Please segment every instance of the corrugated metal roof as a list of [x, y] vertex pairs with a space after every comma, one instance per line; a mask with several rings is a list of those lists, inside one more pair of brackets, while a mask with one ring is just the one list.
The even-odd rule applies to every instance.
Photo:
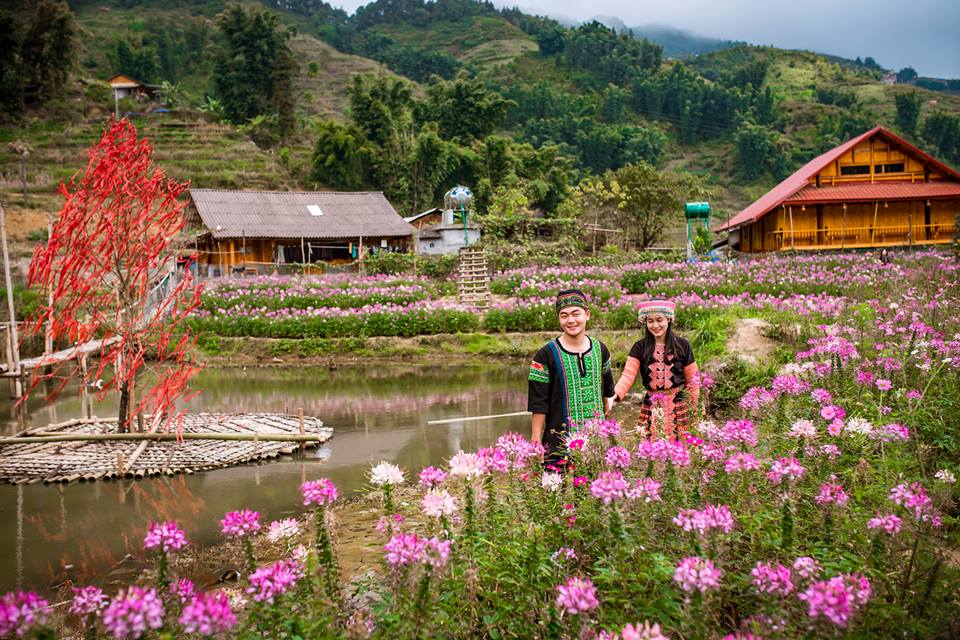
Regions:
[[829, 164], [860, 143], [878, 134], [900, 146], [932, 165], [947, 175], [960, 180], [960, 173], [907, 142], [881, 126], [878, 126], [830, 150], [811, 160], [768, 192], [717, 229], [719, 231], [731, 229], [756, 220], [783, 203], [792, 196], [809, 185], [809, 180]]
[[381, 192], [281, 192], [190, 189], [190, 197], [203, 223], [215, 238], [287, 238], [330, 239], [363, 237], [386, 237], [409, 236], [416, 233], [416, 229], [405, 221], [394, 209]]
[[818, 188], [814, 186], [805, 187], [785, 200], [783, 204], [803, 204], [829, 202], [883, 201], [930, 198], [960, 197], [960, 182], [932, 182], [928, 183], [918, 182], [887, 182], [867, 183], [859, 182]]

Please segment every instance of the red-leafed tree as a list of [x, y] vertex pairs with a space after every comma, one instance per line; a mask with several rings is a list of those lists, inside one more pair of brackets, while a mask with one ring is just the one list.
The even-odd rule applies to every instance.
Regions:
[[[51, 395], [56, 396], [70, 378], [81, 377], [80, 383], [99, 387], [98, 398], [114, 391], [119, 392], [119, 429], [129, 430], [132, 420], [146, 416], [178, 418], [177, 400], [186, 394], [188, 380], [198, 369], [186, 358], [193, 342], [184, 320], [199, 303], [200, 289], [187, 270], [176, 272], [175, 239], [184, 226], [183, 202], [177, 199], [188, 186], [169, 179], [151, 164], [152, 147], [146, 139], [138, 139], [136, 129], [127, 119], [110, 123], [98, 144], [89, 150], [86, 170], [60, 189], [65, 201], [48, 241], [36, 248], [29, 270], [29, 284], [52, 294], [52, 306], [40, 308], [28, 323], [27, 333], [41, 334], [48, 320], [55, 342], [73, 346], [103, 339], [97, 366], [82, 373], [77, 360], [60, 362], [45, 377], [57, 380]], [[138, 394], [135, 381], [148, 365], [156, 369], [152, 386]], [[31, 391], [43, 376], [35, 377]]]

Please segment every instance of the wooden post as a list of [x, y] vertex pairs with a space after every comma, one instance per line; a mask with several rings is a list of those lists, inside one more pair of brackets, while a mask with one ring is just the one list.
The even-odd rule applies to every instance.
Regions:
[[[908, 220], [908, 247], [912, 250], [913, 245], [913, 205], [911, 204], [909, 209]], [[6, 247], [5, 241], [3, 246]]]
[[843, 203], [842, 210], [841, 235], [841, 249], [843, 249], [845, 245], [845, 225], [847, 210], [847, 205]]
[[5, 209], [0, 201], [0, 242], [2, 242], [2, 254], [4, 266], [10, 329], [10, 343], [12, 347], [13, 361], [13, 372], [15, 376], [14, 392], [18, 401], [23, 395], [23, 387], [20, 368], [19, 341], [14, 304], [14, 296], [7, 239]]
[[795, 238], [794, 223], [792, 213], [792, 206], [788, 207], [790, 229], [791, 241], [791, 249], [795, 251], [796, 247], [795, 246]]
[[305, 242], [304, 238], [305, 237], [301, 236], [301, 262], [302, 264], [306, 264]]
[[[304, 411], [303, 407], [298, 407], [298, 416], [299, 420], [298, 424], [299, 428], [299, 432], [301, 436], [305, 435], [304, 418]], [[301, 442], [299, 447], [301, 451], [305, 448], [305, 443]]]
[[358, 269], [361, 276], [363, 275], [363, 236], [361, 235], [359, 236], [358, 259], [358, 264], [359, 268]]
[[875, 200], [875, 210], [874, 215], [873, 224], [871, 228], [871, 241], [870, 239], [871, 244], [875, 244], [875, 233], [877, 224], [878, 212], [878, 208], [879, 202]]
[[118, 473], [121, 476], [123, 476], [125, 472], [124, 457], [122, 451], [118, 451], [116, 458]]
[[244, 268], [246, 268], [247, 260], [246, 249], [246, 245], [245, 230], [242, 230], [242, 246], [243, 262]]

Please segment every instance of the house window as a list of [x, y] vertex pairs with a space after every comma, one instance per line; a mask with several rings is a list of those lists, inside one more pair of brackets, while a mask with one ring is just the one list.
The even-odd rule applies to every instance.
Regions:
[[434, 242], [430, 242], [429, 244], [429, 248], [430, 246], [431, 248], [435, 247], [435, 243]]
[[901, 173], [905, 171], [905, 166], [903, 162], [895, 163], [877, 164], [874, 168], [876, 173]]
[[840, 167], [840, 173], [842, 176], [853, 175], [861, 175], [870, 173], [870, 165], [846, 165]]

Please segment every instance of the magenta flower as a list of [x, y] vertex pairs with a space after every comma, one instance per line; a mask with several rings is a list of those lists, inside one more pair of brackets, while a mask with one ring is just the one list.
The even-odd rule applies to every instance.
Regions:
[[698, 591], [705, 593], [709, 590], [718, 588], [723, 571], [715, 566], [713, 562], [708, 559], [695, 556], [682, 559], [676, 568], [673, 579], [687, 593]]
[[642, 440], [637, 447], [636, 454], [639, 459], [663, 462], [669, 462], [676, 466], [688, 466], [690, 463], [690, 456], [687, 448], [682, 443], [663, 439], [656, 440]]
[[628, 483], [624, 479], [622, 473], [618, 471], [609, 471], [600, 473], [598, 478], [591, 483], [590, 488], [591, 494], [597, 498], [603, 500], [604, 504], [608, 505], [613, 501], [622, 499], [625, 495], [629, 487]]
[[846, 627], [850, 620], [869, 599], [871, 594], [871, 586], [867, 578], [858, 574], [847, 574], [834, 577], [828, 580], [814, 583], [805, 591], [797, 595], [799, 599], [806, 602], [808, 606], [808, 617], [813, 618], [824, 617], [838, 627]]
[[328, 505], [334, 502], [338, 496], [338, 491], [333, 482], [325, 478], [305, 482], [300, 486], [304, 501], [304, 506], [316, 505], [317, 507]]
[[131, 638], [135, 639], [144, 636], [150, 629], [158, 629], [163, 626], [164, 607], [155, 589], [145, 589], [136, 586], [132, 586], [124, 590], [120, 591], [109, 604], [104, 611], [102, 617], [103, 625], [114, 638], [121, 639]]
[[234, 511], [226, 513], [224, 518], [220, 521], [222, 533], [229, 538], [233, 538], [240, 539], [251, 535], [259, 530], [261, 526], [259, 521], [260, 513], [248, 509], [244, 509], [240, 511]]
[[909, 485], [904, 484], [896, 485], [891, 491], [888, 499], [912, 512], [915, 519], [919, 522], [927, 522], [937, 529], [942, 525], [940, 512], [934, 506], [922, 483], [914, 482]]
[[296, 560], [289, 559], [276, 562], [270, 565], [259, 568], [249, 577], [249, 587], [245, 590], [255, 601], [260, 602], [274, 603], [275, 598], [290, 590], [304, 574], [303, 568]]
[[820, 571], [820, 565], [816, 559], [808, 556], [805, 556], [796, 558], [793, 564], [793, 568], [803, 579], [811, 579], [817, 576]]
[[169, 588], [171, 595], [177, 599], [182, 605], [193, 599], [197, 592], [194, 583], [190, 580], [186, 578], [180, 578], [171, 584]]
[[26, 636], [34, 627], [45, 624], [49, 609], [49, 602], [33, 592], [16, 591], [5, 594], [0, 599], [0, 637], [5, 637], [14, 633], [19, 637]]
[[724, 470], [728, 473], [735, 473], [740, 472], [755, 471], [760, 469], [760, 464], [755, 455], [751, 453], [734, 453], [724, 463]]
[[847, 503], [849, 499], [843, 488], [842, 484], [830, 482], [831, 483], [821, 483], [819, 495], [815, 499], [816, 503], [822, 505], [835, 505], [838, 507], [844, 507]]
[[594, 585], [589, 578], [569, 577], [565, 584], [558, 585], [556, 603], [561, 610], [573, 615], [590, 612], [599, 606]]
[[423, 546], [422, 561], [427, 565], [435, 569], [443, 568], [448, 563], [452, 545], [452, 540], [442, 540], [436, 537], [434, 537], [425, 541]]
[[779, 485], [784, 480], [791, 481], [795, 481], [804, 475], [806, 470], [799, 462], [796, 458], [791, 457], [789, 458], [780, 458], [771, 463], [771, 468], [766, 477], [775, 485]]
[[762, 593], [786, 596], [793, 592], [794, 588], [791, 572], [789, 568], [779, 563], [775, 565], [770, 563], [758, 562], [751, 572], [753, 586], [758, 592]]
[[386, 554], [386, 559], [389, 565], [394, 568], [406, 566], [420, 562], [426, 544], [426, 540], [421, 539], [415, 534], [395, 533], [384, 547]]
[[419, 481], [421, 485], [426, 488], [434, 488], [438, 486], [446, 479], [447, 473], [440, 469], [432, 466], [428, 466], [422, 470], [419, 475]]
[[188, 544], [185, 534], [178, 526], [175, 522], [168, 522], [160, 523], [152, 522], [149, 526], [147, 534], [144, 540], [144, 549], [158, 549], [164, 553], [168, 553], [172, 551], [178, 551]]
[[101, 611], [107, 605], [107, 598], [101, 589], [95, 586], [88, 586], [81, 588], [73, 588], [74, 597], [69, 612], [82, 618], [89, 615], [99, 616]]
[[875, 382], [876, 388], [881, 391], [889, 391], [893, 386], [891, 381], [887, 379], [877, 379]]
[[843, 420], [846, 416], [845, 410], [838, 406], [833, 404], [824, 406], [820, 411], [820, 415], [826, 422], [831, 422], [838, 419]]
[[816, 402], [821, 405], [827, 405], [832, 403], [832, 396], [828, 390], [820, 388], [817, 388], [810, 392], [811, 398]]
[[902, 527], [902, 520], [894, 514], [882, 514], [878, 512], [876, 517], [870, 519], [867, 524], [867, 530], [879, 530], [891, 535], [899, 533]]
[[652, 478], [640, 478], [635, 481], [634, 487], [628, 488], [625, 493], [626, 497], [634, 500], [639, 499], [643, 499], [645, 503], [656, 502], [662, 501], [659, 492], [662, 484]]
[[629, 451], [623, 447], [619, 446], [613, 446], [606, 451], [605, 458], [606, 464], [614, 468], [620, 469], [624, 469], [629, 467], [631, 463], [631, 456]]
[[179, 618], [179, 622], [187, 634], [198, 634], [205, 637], [210, 637], [224, 633], [233, 627], [236, 623], [236, 618], [231, 610], [229, 598], [224, 592], [197, 594], [184, 608]]
[[683, 509], [674, 517], [673, 523], [687, 531], [691, 531], [703, 536], [715, 529], [720, 530], [725, 533], [730, 533], [734, 526], [735, 522], [728, 505], [718, 505], [707, 504], [702, 510], [688, 509]]

